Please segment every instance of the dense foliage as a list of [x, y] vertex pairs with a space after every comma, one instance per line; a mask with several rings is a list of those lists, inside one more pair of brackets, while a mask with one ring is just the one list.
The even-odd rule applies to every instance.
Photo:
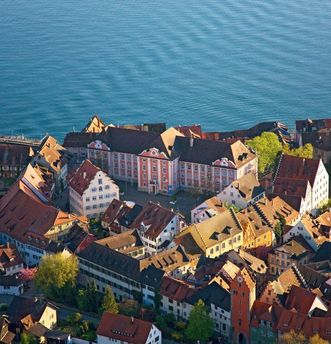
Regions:
[[192, 310], [189, 316], [188, 323], [186, 331], [186, 336], [189, 341], [193, 343], [194, 342], [200, 341], [200, 343], [204, 343], [208, 341], [212, 337], [213, 333], [213, 320], [210, 318], [208, 310], [203, 301], [199, 300]]
[[307, 144], [303, 146], [298, 148], [291, 149], [289, 146], [290, 145], [284, 145], [283, 149], [283, 153], [287, 155], [295, 156], [303, 158], [312, 159], [313, 157], [313, 147], [311, 144]]
[[277, 158], [278, 158], [282, 150], [282, 145], [279, 140], [275, 133], [268, 132], [264, 132], [259, 136], [255, 137], [252, 139], [246, 141], [246, 144], [250, 147], [257, 153], [258, 157], [258, 168], [260, 174], [266, 172], [275, 166], [277, 162]]
[[36, 276], [35, 281], [36, 286], [42, 290], [43, 290], [46, 295], [51, 298], [59, 299], [65, 302], [67, 298], [72, 296], [67, 294], [74, 288], [76, 284], [76, 280], [78, 272], [78, 265], [77, 258], [73, 256], [66, 256], [61, 253], [56, 254], [48, 255], [42, 257]]

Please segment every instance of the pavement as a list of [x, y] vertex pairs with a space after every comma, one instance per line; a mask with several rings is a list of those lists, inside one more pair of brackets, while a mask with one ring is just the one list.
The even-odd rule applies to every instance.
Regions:
[[160, 195], [161, 194], [156, 195], [151, 193], [142, 192], [137, 190], [137, 184], [133, 183], [120, 181], [116, 181], [116, 182], [120, 188], [121, 195], [120, 197], [122, 200], [131, 201], [141, 205], [144, 205], [150, 201], [157, 203], [159, 203], [164, 207], [178, 211], [185, 216], [186, 219], [190, 219], [190, 211], [197, 205], [209, 197], [205, 195], [201, 195], [198, 197], [194, 197], [191, 193], [183, 191], [178, 192], [175, 196], [177, 200], [176, 204], [170, 204], [171, 198], [170, 196]]

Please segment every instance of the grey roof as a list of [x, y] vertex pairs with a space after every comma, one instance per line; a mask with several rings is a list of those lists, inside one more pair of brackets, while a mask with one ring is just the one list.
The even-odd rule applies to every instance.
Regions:
[[139, 282], [140, 280], [140, 265], [139, 261], [129, 256], [116, 251], [107, 247], [94, 242], [85, 249], [79, 253], [77, 255], [79, 259], [84, 259], [89, 262], [91, 262], [104, 268], [110, 270], [127, 277]]
[[141, 272], [141, 283], [155, 288], [155, 289], [159, 289], [163, 277], [165, 273], [163, 270], [157, 268], [153, 265], [149, 265], [148, 267]]
[[314, 262], [318, 262], [327, 260], [331, 261], [331, 242], [324, 242], [318, 249], [313, 259]]
[[204, 301], [205, 305], [209, 306], [212, 304], [224, 310], [229, 312], [231, 309], [231, 294], [215, 282], [214, 282], [209, 285], [195, 293], [186, 301], [192, 305], [197, 303], [200, 299]]
[[0, 275], [0, 286], [18, 286], [22, 284], [23, 284], [23, 282], [19, 277], [12, 275]]

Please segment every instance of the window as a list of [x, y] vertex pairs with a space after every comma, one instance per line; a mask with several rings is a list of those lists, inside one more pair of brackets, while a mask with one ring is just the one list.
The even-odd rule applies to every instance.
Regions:
[[103, 190], [102, 186], [99, 186], [99, 191], [102, 191]]
[[102, 185], [102, 179], [98, 179], [98, 184], [101, 185]]

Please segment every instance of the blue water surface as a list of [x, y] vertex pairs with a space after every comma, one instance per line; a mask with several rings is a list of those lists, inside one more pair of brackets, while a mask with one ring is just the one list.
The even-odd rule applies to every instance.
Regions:
[[135, 0], [0, 0], [0, 134], [21, 134], [39, 136], [47, 132], [62, 138], [65, 132], [81, 128], [92, 114], [98, 113], [108, 122], [116, 124], [164, 121], [170, 124], [201, 123], [206, 130], [225, 130], [246, 127], [263, 120], [281, 120], [292, 124], [296, 118], [317, 117], [331, 117], [331, 0], [325, 0]]

